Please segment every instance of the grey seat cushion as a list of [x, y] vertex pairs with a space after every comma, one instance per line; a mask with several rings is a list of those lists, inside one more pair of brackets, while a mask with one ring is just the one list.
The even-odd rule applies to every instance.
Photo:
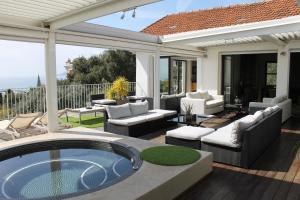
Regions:
[[103, 99], [99, 100], [92, 100], [92, 103], [97, 104], [105, 105], [106, 104], [112, 104], [116, 103], [116, 100], [106, 99]]
[[138, 116], [145, 117], [146, 121], [151, 121], [160, 119], [164, 118], [164, 115], [159, 113], [151, 112], [149, 112], [145, 113], [141, 115]]
[[165, 117], [167, 117], [172, 116], [177, 114], [177, 111], [171, 110], [156, 109], [152, 110], [149, 110], [149, 112], [159, 113], [163, 115]]
[[144, 116], [135, 116], [131, 117], [127, 117], [119, 119], [109, 119], [108, 122], [113, 124], [125, 126], [130, 126], [143, 123], [147, 121], [147, 118]]
[[233, 123], [232, 123], [228, 125], [222, 128], [221, 128], [214, 132], [201, 138], [201, 141], [207, 143], [219, 145], [234, 148], [238, 148], [242, 145], [240, 143], [236, 144], [232, 142], [231, 133], [232, 133]]
[[131, 116], [131, 112], [129, 106], [129, 104], [122, 104], [124, 105], [114, 106], [106, 106], [106, 110], [108, 115], [110, 119], [118, 119]]
[[206, 101], [205, 106], [205, 108], [214, 108], [215, 107], [224, 105], [224, 101], [219, 99], [216, 99], [212, 100]]
[[183, 139], [190, 140], [200, 140], [201, 138], [202, 137], [211, 133], [214, 132], [214, 129], [209, 128], [205, 128], [189, 126], [184, 126], [173, 130], [167, 131], [166, 136], [171, 137]]

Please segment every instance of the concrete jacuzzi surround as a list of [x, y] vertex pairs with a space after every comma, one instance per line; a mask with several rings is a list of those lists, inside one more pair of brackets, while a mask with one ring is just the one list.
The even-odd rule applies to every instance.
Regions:
[[[124, 180], [116, 184], [104, 189], [83, 195], [70, 198], [68, 199], [77, 200], [117, 200], [115, 199], [129, 200], [138, 199], [143, 200], [164, 199], [162, 200], [172, 199], [179, 195], [204, 177], [212, 171], [212, 153], [200, 151], [201, 153], [201, 159], [195, 163], [190, 165], [171, 167], [155, 165], [144, 161], [142, 165], [138, 171]], [[151, 142], [134, 138], [107, 133], [91, 129], [81, 128], [75, 128], [57, 133], [53, 133], [6, 142], [0, 144], [0, 151], [9, 148], [18, 146], [46, 141], [61, 140], [84, 140], [105, 141], [109, 142], [113, 141], [122, 143], [126, 145], [131, 146], [141, 151], [146, 148], [160, 145]]]

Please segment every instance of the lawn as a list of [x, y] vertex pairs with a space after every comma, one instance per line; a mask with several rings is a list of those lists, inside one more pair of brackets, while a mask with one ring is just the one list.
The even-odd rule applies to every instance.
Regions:
[[94, 116], [90, 116], [86, 115], [88, 116], [81, 116], [81, 124], [79, 124], [79, 118], [77, 117], [68, 117], [69, 119], [68, 123], [66, 117], [62, 117], [60, 120], [61, 123], [64, 124], [71, 125], [71, 127], [80, 127], [78, 126], [89, 128], [94, 128], [103, 127], [103, 116], [99, 116], [95, 117]]

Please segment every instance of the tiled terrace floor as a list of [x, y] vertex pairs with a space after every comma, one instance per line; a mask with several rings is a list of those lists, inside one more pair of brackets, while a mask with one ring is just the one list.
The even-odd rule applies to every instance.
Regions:
[[[179, 197], [177, 200], [195, 200], [193, 199], [210, 200], [229, 200], [238, 199], [269, 200], [273, 199], [278, 200], [296, 200], [300, 200], [300, 152], [296, 155], [298, 145], [300, 148], [300, 119], [292, 119], [283, 126], [283, 133], [278, 139], [257, 161], [250, 169], [243, 169], [218, 163], [214, 163], [214, 171], [204, 179], [195, 185]], [[160, 143], [164, 143], [164, 136], [158, 133], [143, 138]]]

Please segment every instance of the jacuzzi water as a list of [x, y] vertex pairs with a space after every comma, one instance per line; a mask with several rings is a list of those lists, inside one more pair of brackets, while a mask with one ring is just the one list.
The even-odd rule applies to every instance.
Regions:
[[137, 159], [135, 150], [121, 146], [117, 144], [113, 144], [101, 142], [81, 141], [53, 141], [23, 146], [0, 152], [0, 178], [1, 192], [0, 199], [60, 199], [80, 195], [107, 187], [120, 181], [134, 173], [140, 163]]

